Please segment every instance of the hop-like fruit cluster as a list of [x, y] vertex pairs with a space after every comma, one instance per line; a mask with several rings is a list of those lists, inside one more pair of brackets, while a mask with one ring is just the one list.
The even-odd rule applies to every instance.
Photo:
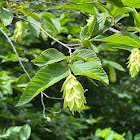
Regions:
[[76, 111], [80, 112], [82, 108], [83, 106], [84, 108], [84, 103], [86, 103], [85, 97], [84, 94], [84, 90], [81, 84], [77, 79], [76, 81], [76, 77], [71, 74], [66, 78], [66, 79], [62, 86], [61, 92], [62, 91], [63, 91], [64, 103], [63, 107], [66, 108], [68, 106], [72, 112], [73, 115], [75, 110]]
[[128, 62], [128, 66], [127, 66], [129, 69], [130, 73], [133, 78], [137, 75], [139, 74], [140, 68], [140, 52], [138, 48], [137, 48], [133, 50], [130, 55], [128, 59], [129, 61]]
[[19, 21], [17, 22], [16, 23], [16, 27], [14, 31], [14, 37], [19, 43], [23, 37], [25, 29], [24, 22], [23, 21]]

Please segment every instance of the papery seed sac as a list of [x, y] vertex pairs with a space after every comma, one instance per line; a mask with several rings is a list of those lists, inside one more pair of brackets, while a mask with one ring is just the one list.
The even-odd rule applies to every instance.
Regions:
[[84, 90], [81, 84], [77, 79], [76, 81], [76, 77], [74, 75], [70, 74], [66, 79], [62, 86], [61, 92], [62, 91], [63, 91], [64, 103], [63, 108], [66, 108], [68, 106], [72, 112], [73, 116], [74, 115], [74, 111], [76, 111], [80, 112], [82, 109], [83, 106], [84, 108], [84, 103], [86, 103], [86, 102], [84, 94]]
[[133, 50], [130, 55], [128, 59], [129, 61], [128, 62], [128, 66], [127, 66], [129, 69], [130, 73], [133, 78], [137, 75], [139, 74], [140, 68], [140, 52], [138, 48], [137, 48]]

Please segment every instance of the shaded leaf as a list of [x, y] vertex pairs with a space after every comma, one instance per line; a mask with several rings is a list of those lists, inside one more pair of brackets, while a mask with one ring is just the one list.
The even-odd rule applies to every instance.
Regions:
[[128, 131], [126, 136], [125, 139], [128, 140], [133, 140], [133, 136], [131, 131]]
[[59, 32], [60, 32], [61, 26], [60, 22], [56, 19], [50, 18], [52, 19], [50, 19], [53, 24], [58, 31]]
[[[33, 34], [37, 37], [39, 37], [40, 31], [40, 29], [36, 26], [32, 24], [28, 23], [30, 29]], [[40, 26], [41, 26], [41, 23], [38, 21], [37, 21], [30, 16], [28, 16], [28, 20], [35, 23]]]
[[120, 70], [121, 71], [125, 71], [125, 70], [119, 63], [105, 59], [103, 59], [103, 63], [106, 65], [109, 65], [116, 69]]
[[52, 13], [48, 12], [42, 12], [41, 15], [41, 17], [45, 19], [46, 18], [56, 19], [56, 18]]
[[94, 36], [100, 33], [101, 29], [102, 30], [105, 23], [106, 19], [108, 15], [108, 12], [104, 12], [106, 13], [101, 13], [97, 18], [97, 20], [95, 24], [94, 30], [93, 31], [92, 36]]
[[134, 136], [134, 140], [140, 140], [140, 133], [139, 133]]
[[3, 11], [1, 15], [2, 23], [3, 21], [4, 26], [6, 26], [10, 24], [11, 24], [12, 21], [14, 16], [13, 15], [11, 12]]
[[20, 130], [19, 134], [20, 140], [25, 140], [29, 139], [29, 138], [31, 134], [31, 127], [27, 124], [26, 124], [23, 126], [22, 127]]
[[98, 53], [98, 48], [94, 45], [92, 45], [94, 44], [90, 42], [92, 41], [87, 40], [83, 40], [82, 43], [83, 44], [85, 48], [89, 48], [93, 50], [97, 53]]

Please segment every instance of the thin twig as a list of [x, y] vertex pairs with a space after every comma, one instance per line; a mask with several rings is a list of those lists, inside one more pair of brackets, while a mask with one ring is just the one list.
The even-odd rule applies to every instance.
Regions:
[[0, 30], [5, 36], [8, 40], [12, 47], [14, 51], [17, 56], [19, 62], [22, 68], [30, 80], [31, 80], [31, 78], [25, 68], [21, 61], [19, 56], [17, 52], [15, 47], [6, 33], [0, 28]]
[[135, 8], [133, 6], [133, 10], [134, 10], [136, 14], [139, 14]]
[[[0, 30], [5, 36], [8, 40], [12, 47], [17, 56], [19, 62], [24, 71], [30, 80], [32, 79], [28, 73], [20, 59], [20, 58], [17, 51], [15, 47], [8, 36], [7, 35], [0, 27]], [[47, 95], [43, 92], [42, 91], [43, 95], [44, 95], [48, 98], [53, 99], [62, 99], [64, 98], [59, 98], [51, 97]]]
[[47, 112], [56, 113], [60, 113], [62, 111], [54, 112], [52, 111], [47, 109], [45, 106], [43, 98], [43, 93], [41, 91], [41, 100], [43, 108], [43, 113], [44, 119], [45, 117], [48, 121], [48, 117], [45, 116], [45, 110], [49, 111]]
[[71, 2], [67, 2], [70, 4], [82, 5], [83, 4], [94, 4], [98, 2], [89, 2], [81, 3]]
[[[66, 45], [72, 47], [77, 46], [81, 46], [83, 44], [68, 44]], [[74, 48], [73, 47], [73, 49], [74, 49]]]
[[62, 98], [51, 97], [47, 95], [43, 92], [43, 95], [50, 99], [64, 99]]
[[[21, 61], [17, 51], [15, 47], [6, 33], [0, 28], [0, 30], [5, 36], [8, 40], [12, 47], [14, 51], [17, 56], [19, 62], [24, 71], [30, 80], [31, 80], [31, 78], [27, 71], [26, 70], [22, 62]], [[43, 116], [46, 120], [47, 118], [47, 121], [50, 121], [50, 118], [45, 116], [45, 110], [46, 110], [52, 113], [60, 113], [58, 112], [53, 112], [45, 108], [45, 106], [43, 100], [43, 96], [44, 94], [47, 98], [54, 99], [63, 99], [61, 98], [50, 97], [43, 92], [41, 92], [41, 101], [43, 108]]]
[[110, 27], [109, 30], [115, 33], [118, 33], [121, 32], [115, 29]]
[[29, 21], [19, 16], [15, 17], [18, 18], [22, 20], [27, 22], [36, 26], [44, 32], [47, 36], [55, 41], [63, 46], [68, 49], [72, 49], [71, 48], [67, 46], [67, 45], [62, 42], [58, 40], [52, 36], [46, 31], [41, 27], [35, 23], [31, 21]]
[[[115, 22], [115, 18], [113, 15], [109, 10], [108, 8], [107, 9], [105, 5], [102, 4], [103, 3], [97, 2], [97, 4], [98, 4], [102, 6], [107, 10], [112, 17], [111, 19], [112, 19], [112, 21], [114, 24], [115, 27], [118, 28], [119, 30], [121, 30], [121, 31], [127, 31], [124, 29], [123, 28], [116, 24], [116, 22]], [[113, 19], [112, 18], [113, 18]]]
[[95, 86], [98, 86], [91, 78], [87, 77]]
[[53, 133], [53, 131], [41, 125], [40, 125], [44, 130], [48, 132]]

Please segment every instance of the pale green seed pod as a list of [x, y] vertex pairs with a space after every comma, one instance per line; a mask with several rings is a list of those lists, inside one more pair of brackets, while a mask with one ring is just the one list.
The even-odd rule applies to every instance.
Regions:
[[116, 80], [116, 74], [115, 69], [111, 66], [109, 66], [109, 77], [111, 82], [116, 82], [117, 78]]
[[137, 48], [133, 50], [130, 55], [128, 59], [129, 61], [128, 62], [128, 66], [127, 66], [129, 69], [130, 73], [133, 79], [137, 74], [138, 76], [140, 69], [140, 52], [138, 48]]
[[47, 41], [48, 37], [44, 32], [41, 32], [41, 36], [44, 41]]
[[75, 110], [76, 111], [80, 112], [82, 108], [83, 106], [84, 108], [84, 103], [86, 103], [85, 97], [84, 94], [84, 90], [81, 84], [77, 79], [76, 81], [76, 77], [71, 74], [66, 78], [66, 79], [62, 86], [61, 92], [62, 91], [63, 91], [64, 103], [63, 108], [66, 108], [68, 106], [72, 112], [73, 115]]
[[23, 39], [25, 28], [25, 26], [23, 21], [18, 21], [17, 23], [16, 21], [16, 25], [15, 23], [16, 27], [14, 31], [14, 36], [12, 37], [14, 37], [16, 41], [21, 42], [22, 37]]

